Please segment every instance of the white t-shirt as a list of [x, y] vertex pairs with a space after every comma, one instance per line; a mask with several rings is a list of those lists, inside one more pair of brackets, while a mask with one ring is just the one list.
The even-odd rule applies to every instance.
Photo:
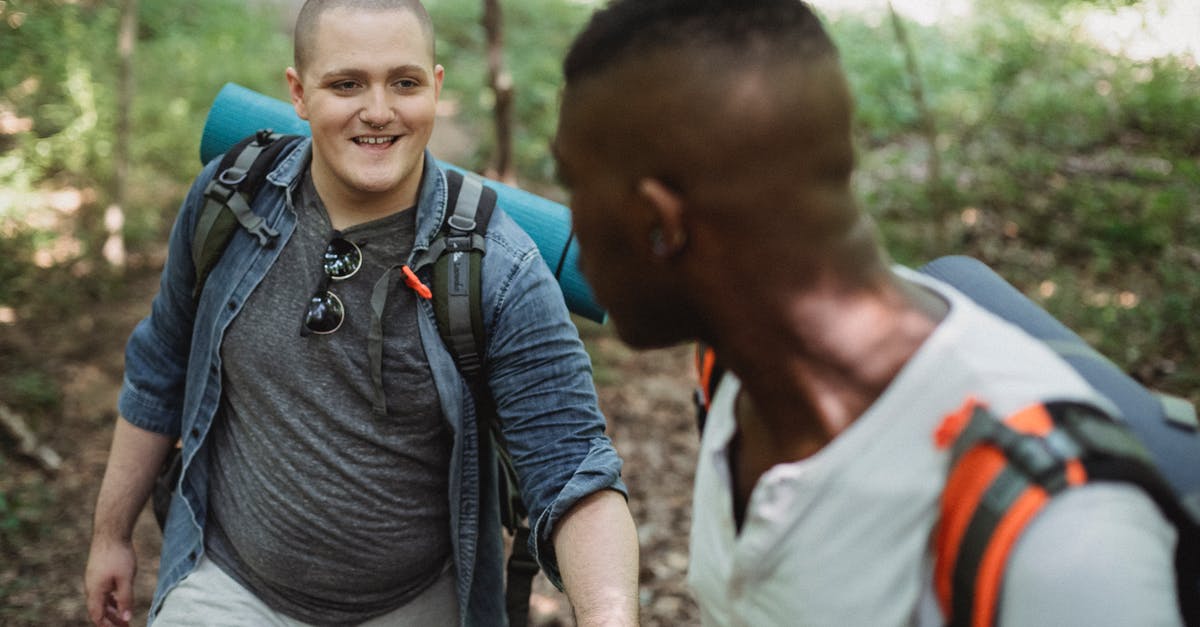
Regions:
[[[696, 476], [688, 579], [706, 625], [829, 627], [939, 626], [945, 623], [932, 592], [932, 532], [938, 516], [938, 501], [946, 476], [947, 454], [933, 445], [933, 433], [940, 421], [973, 394], [1002, 416], [1046, 399], [1098, 402], [1096, 393], [1049, 349], [942, 283], [900, 267], [900, 275], [941, 295], [951, 305], [947, 316], [880, 397], [858, 420], [815, 455], [801, 461], [774, 466], [759, 479], [751, 494], [740, 535], [734, 526], [730, 467], [726, 450], [736, 430], [733, 408], [741, 383], [728, 374], [716, 392], [704, 433]], [[1173, 562], [1175, 531], [1140, 489], [1123, 485], [1089, 485], [1058, 496], [1029, 527], [1011, 554], [999, 610], [1004, 627], [1066, 626], [1117, 627], [1179, 626]]]

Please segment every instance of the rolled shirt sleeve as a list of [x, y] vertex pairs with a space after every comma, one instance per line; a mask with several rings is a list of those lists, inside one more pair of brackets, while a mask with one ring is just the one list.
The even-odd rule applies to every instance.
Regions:
[[559, 287], [535, 248], [528, 248], [504, 284], [484, 287], [499, 290], [498, 298], [484, 301], [496, 303], [488, 350], [489, 383], [530, 518], [530, 550], [551, 581], [562, 588], [551, 537], [556, 524], [581, 498], [603, 489], [615, 489], [627, 497], [627, 491], [620, 477], [622, 462], [605, 431], [605, 418], [599, 411], [590, 360], [572, 322]]

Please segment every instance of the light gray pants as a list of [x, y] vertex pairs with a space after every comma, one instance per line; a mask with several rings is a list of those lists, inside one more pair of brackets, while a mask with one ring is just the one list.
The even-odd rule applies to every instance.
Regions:
[[[292, 619], [270, 608], [225, 573], [204, 555], [195, 569], [167, 594], [159, 614], [153, 623], [156, 627], [181, 626], [235, 627], [310, 627], [305, 623]], [[459, 624], [457, 595], [455, 591], [456, 578], [452, 567], [442, 574], [439, 579], [419, 596], [397, 610], [363, 623], [361, 627], [407, 627], [454, 626]]]

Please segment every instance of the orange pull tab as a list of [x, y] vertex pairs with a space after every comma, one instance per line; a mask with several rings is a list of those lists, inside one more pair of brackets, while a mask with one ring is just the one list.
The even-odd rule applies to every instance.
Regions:
[[419, 296], [427, 300], [432, 298], [432, 291], [424, 284], [420, 280], [408, 266], [404, 265], [401, 269], [404, 275], [406, 285], [414, 291]]
[[940, 449], [948, 448], [959, 436], [970, 420], [976, 408], [983, 405], [972, 396], [968, 396], [963, 405], [957, 410], [946, 416], [934, 433], [934, 443]]

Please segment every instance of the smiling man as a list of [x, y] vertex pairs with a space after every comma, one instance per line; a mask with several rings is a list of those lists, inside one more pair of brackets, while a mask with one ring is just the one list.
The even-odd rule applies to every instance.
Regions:
[[[96, 625], [128, 625], [134, 564], [131, 531], [169, 446], [182, 439], [183, 474], [167, 519], [151, 622], [161, 625], [501, 625], [506, 622], [502, 547], [495, 487], [478, 451], [475, 401], [439, 336], [433, 305], [400, 270], [429, 285], [431, 240], [447, 212], [448, 179], [427, 150], [445, 70], [435, 62], [433, 30], [426, 12], [417, 0], [313, 0], [303, 5], [296, 24], [295, 66], [285, 72], [296, 112], [311, 124], [312, 137], [283, 150], [257, 195], [253, 208], [280, 236], [265, 246], [248, 237], [230, 243], [198, 301], [193, 300], [192, 232], [219, 159], [206, 166], [183, 203], [153, 311], [134, 331], [127, 348], [126, 375], [108, 467], [99, 494], [86, 582], [89, 615]], [[483, 369], [530, 514], [532, 552], [551, 579], [564, 586], [581, 625], [637, 624], [637, 539], [620, 478], [621, 462], [605, 434], [587, 358], [554, 280], [529, 239], [498, 206], [490, 219], [482, 268], [482, 310], [487, 339]], [[336, 298], [342, 314], [328, 320], [309, 303]]]

